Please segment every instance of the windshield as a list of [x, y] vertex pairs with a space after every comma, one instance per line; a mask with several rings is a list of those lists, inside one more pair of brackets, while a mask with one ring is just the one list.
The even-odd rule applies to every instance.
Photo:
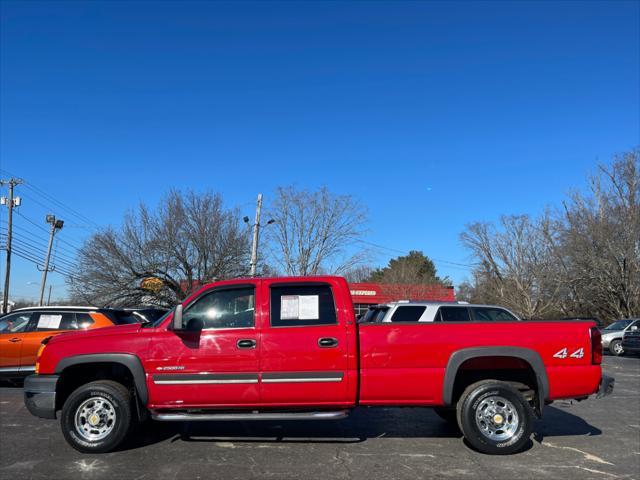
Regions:
[[604, 330], [615, 331], [622, 330], [628, 326], [629, 325], [630, 325], [633, 320], [618, 320], [606, 327]]
[[152, 327], [154, 328], [160, 325], [168, 316], [174, 312], [175, 308], [174, 306], [174, 308], [168, 311], [163, 315], [154, 321], [148, 323], [142, 324], [143, 328], [147, 328]]

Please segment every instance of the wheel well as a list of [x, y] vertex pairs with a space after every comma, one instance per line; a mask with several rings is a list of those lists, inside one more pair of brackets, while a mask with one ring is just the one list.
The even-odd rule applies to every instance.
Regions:
[[538, 413], [540, 401], [540, 391], [535, 372], [532, 366], [525, 360], [515, 357], [489, 356], [472, 358], [463, 362], [458, 369], [455, 378], [453, 387], [452, 404], [455, 405], [466, 388], [470, 385], [479, 381], [492, 379], [509, 383], [521, 392]]
[[74, 365], [65, 368], [60, 375], [56, 388], [56, 410], [61, 409], [69, 395], [80, 386], [93, 381], [100, 380], [113, 380], [123, 385], [129, 389], [132, 395], [136, 395], [133, 375], [127, 366], [114, 362], [112, 363], [89, 363]]

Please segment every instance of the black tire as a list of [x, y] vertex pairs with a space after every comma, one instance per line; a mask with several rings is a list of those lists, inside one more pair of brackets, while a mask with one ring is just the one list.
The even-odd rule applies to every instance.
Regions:
[[[485, 380], [473, 384], [466, 388], [459, 400], [457, 410], [458, 423], [465, 438], [472, 447], [483, 453], [498, 455], [515, 453], [520, 451], [529, 443], [533, 425], [533, 414], [531, 406], [520, 392], [509, 384], [495, 380]], [[484, 432], [494, 428], [497, 435], [507, 435], [508, 428], [495, 427], [495, 423], [487, 422], [486, 417], [479, 421], [475, 420], [479, 409], [485, 410], [490, 418], [502, 417], [501, 425], [508, 426], [511, 418], [513, 430], [507, 438], [491, 438], [489, 434]], [[487, 403], [497, 399], [495, 408], [500, 409], [494, 417], [488, 414], [493, 407]], [[478, 425], [481, 422], [490, 428], [483, 429]], [[502, 400], [508, 401], [507, 410], [502, 409], [506, 404]], [[517, 421], [515, 415], [507, 413], [514, 410], [517, 415]]]
[[623, 356], [625, 352], [624, 351], [621, 340], [612, 340], [609, 345], [609, 351], [612, 355], [617, 356]]
[[457, 420], [457, 413], [455, 408], [451, 408], [435, 407], [433, 410], [441, 419], [453, 425], [458, 425]]
[[[67, 442], [78, 451], [85, 453], [102, 453], [112, 451], [123, 442], [131, 430], [133, 414], [131, 396], [127, 388], [118, 382], [107, 380], [100, 380], [83, 385], [70, 394], [63, 406], [60, 420], [62, 432]], [[105, 401], [108, 407], [102, 410], [113, 413], [114, 419], [109, 422], [105, 422], [101, 419], [100, 424], [111, 430], [104, 437], [95, 440], [87, 439], [76, 426], [76, 415], [80, 408], [90, 399], [95, 399]], [[89, 402], [87, 408], [97, 404]], [[83, 423], [88, 426], [88, 421]]]

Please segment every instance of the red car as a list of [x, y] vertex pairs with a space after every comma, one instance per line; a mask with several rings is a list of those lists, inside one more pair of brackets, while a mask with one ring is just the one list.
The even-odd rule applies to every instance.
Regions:
[[558, 399], [583, 399], [595, 393], [608, 394], [613, 388], [613, 378], [601, 376], [601, 337], [593, 322], [530, 322], [508, 321], [356, 323], [348, 285], [342, 277], [325, 277], [246, 279], [218, 282], [205, 286], [155, 323], [107, 328], [81, 334], [70, 333], [56, 336], [40, 351], [37, 374], [27, 378], [24, 388], [25, 403], [32, 414], [48, 419], [60, 414], [63, 435], [74, 448], [84, 452], [107, 452], [117, 447], [128, 434], [134, 421], [147, 413], [157, 421], [206, 420], [341, 419], [357, 406], [434, 406], [442, 417], [457, 422], [471, 446], [492, 455], [520, 451], [532, 434], [533, 418], [541, 415], [545, 404]]

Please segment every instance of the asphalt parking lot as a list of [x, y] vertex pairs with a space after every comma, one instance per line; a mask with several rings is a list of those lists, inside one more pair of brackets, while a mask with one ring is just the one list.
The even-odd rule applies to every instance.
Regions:
[[22, 404], [22, 388], [3, 385], [0, 389], [0, 479], [40, 478], [107, 479], [180, 479], [203, 478], [241, 479], [259, 478], [350, 479], [408, 479], [441, 477], [457, 478], [520, 479], [568, 478], [593, 479], [640, 479], [640, 357], [605, 357], [603, 370], [617, 379], [614, 393], [605, 399], [592, 399], [577, 404], [556, 403], [546, 409], [544, 419], [537, 424], [537, 434], [526, 451], [516, 455], [500, 457], [484, 455], [473, 451], [465, 445], [459, 432], [442, 421], [429, 409], [405, 408], [361, 409], [345, 420], [323, 422], [185, 423], [169, 424], [149, 423], [122, 451], [99, 455], [79, 454], [64, 442], [58, 421], [41, 420], [31, 416]]

